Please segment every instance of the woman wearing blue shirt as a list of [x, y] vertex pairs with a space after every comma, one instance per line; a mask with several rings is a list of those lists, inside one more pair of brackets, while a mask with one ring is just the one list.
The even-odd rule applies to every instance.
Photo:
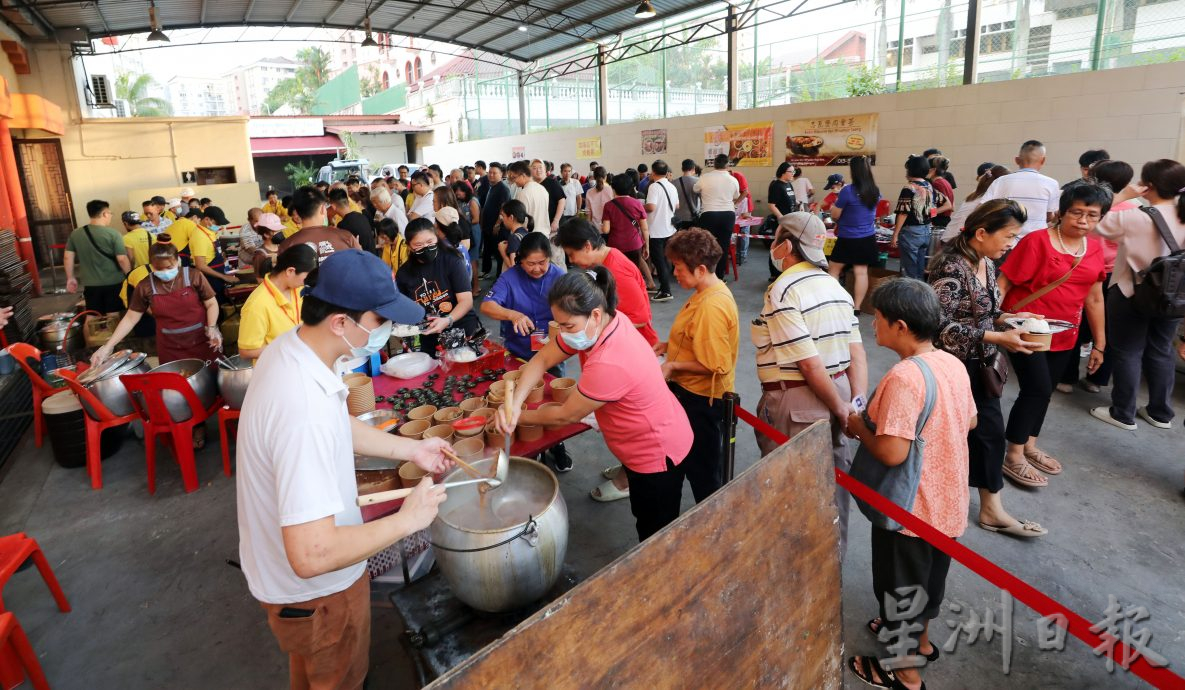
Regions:
[[875, 237], [876, 207], [881, 198], [868, 160], [864, 155], [851, 158], [850, 167], [852, 183], [843, 187], [830, 210], [831, 217], [836, 223], [837, 240], [829, 257], [829, 271], [832, 276], [838, 278], [846, 266], [851, 265], [855, 274], [854, 295], [857, 315], [868, 288], [868, 266], [877, 262], [879, 253]]
[[[500, 275], [487, 294], [481, 306], [481, 313], [500, 322], [501, 333], [506, 349], [515, 357], [528, 362], [536, 353], [532, 347], [532, 334], [539, 338], [545, 336], [552, 316], [548, 295], [551, 288], [566, 271], [550, 262], [552, 244], [544, 233], [530, 232], [521, 240], [515, 257], [516, 265]], [[552, 462], [558, 472], [571, 470], [572, 462], [561, 442], [550, 451]], [[555, 376], [563, 376], [563, 362], [548, 372]]]

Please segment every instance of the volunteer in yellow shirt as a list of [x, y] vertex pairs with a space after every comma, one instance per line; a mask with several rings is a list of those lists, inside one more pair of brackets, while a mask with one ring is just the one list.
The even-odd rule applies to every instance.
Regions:
[[274, 190], [268, 190], [266, 197], [266, 202], [261, 206], [263, 213], [272, 213], [278, 216], [283, 220], [288, 218], [288, 212], [280, 200], [278, 193]]
[[257, 359], [267, 345], [276, 338], [299, 324], [302, 301], [300, 293], [307, 275], [318, 265], [317, 251], [305, 244], [299, 244], [291, 247], [277, 257], [275, 265], [245, 302], [241, 310], [238, 344], [240, 358]]
[[123, 212], [121, 219], [124, 229], [123, 242], [132, 266], [137, 267], [145, 265], [149, 262], [149, 249], [155, 240], [150, 232], [142, 226], [142, 219], [139, 213], [131, 210]]
[[196, 223], [188, 217], [180, 217], [169, 226], [168, 232], [174, 245], [178, 250], [181, 255], [185, 255], [192, 235], [196, 232]]
[[200, 224], [195, 225], [190, 237], [188, 249], [178, 251], [184, 267], [191, 265], [205, 276], [221, 302], [227, 285], [239, 283], [236, 275], [224, 273], [225, 263], [218, 240], [218, 231], [229, 222], [220, 208], [216, 206], [208, 206], [202, 213]]
[[391, 268], [393, 275], [409, 259], [408, 247], [403, 237], [399, 232], [397, 223], [389, 218], [383, 218], [379, 222], [376, 238], [377, 246], [381, 253], [381, 259]]

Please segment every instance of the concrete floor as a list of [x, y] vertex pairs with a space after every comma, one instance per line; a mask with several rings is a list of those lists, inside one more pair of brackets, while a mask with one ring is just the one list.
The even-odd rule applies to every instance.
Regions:
[[[5, 600], [25, 628], [53, 686], [60, 688], [277, 688], [286, 686], [286, 664], [239, 572], [225, 561], [237, 558], [234, 482], [221, 474], [216, 432], [198, 460], [202, 489], [185, 496], [174, 464], [161, 464], [156, 496], [147, 494], [141, 443], [129, 438], [121, 452], [104, 463], [104, 490], [91, 491], [84, 470], [57, 467], [48, 448], [35, 449], [30, 432], [0, 485], [0, 534], [24, 530], [40, 541], [75, 609], [61, 615], [33, 569], [15, 575], [4, 590]], [[1180, 495], [1185, 445], [1181, 428], [1163, 432], [1142, 424], [1138, 432], [1123, 432], [1090, 419], [1086, 410], [1106, 397], [1077, 392], [1070, 396], [1054, 393], [1042, 446], [1065, 463], [1066, 471], [1040, 492], [1005, 488], [1005, 504], [1015, 515], [1039, 521], [1052, 531], [1046, 538], [1024, 543], [970, 527], [962, 542], [1094, 622], [1102, 619], [1111, 594], [1125, 606], [1146, 606], [1151, 618], [1136, 624], [1153, 632], [1149, 647], [1166, 657], [1179, 674], [1185, 671], [1185, 595], [1180, 574], [1185, 563], [1185, 503]], [[1108, 675], [1103, 661], [1073, 637], [1061, 653], [1037, 650], [1035, 613], [1017, 604], [1011, 634], [968, 645], [965, 640], [926, 672], [930, 688], [1124, 688], [1144, 685], [1122, 670]], [[611, 460], [598, 434], [588, 433], [569, 444], [577, 466], [560, 480], [571, 515], [569, 563], [585, 577], [634, 545], [635, 533], [627, 502], [597, 504], [586, 496]], [[863, 624], [876, 613], [871, 588], [867, 521], [853, 509], [849, 550], [844, 565], [845, 654], [875, 653], [879, 648]], [[371, 688], [413, 687], [398, 639], [399, 630], [382, 590], [375, 588]], [[1000, 609], [1000, 590], [956, 563], [948, 577], [945, 607], [932, 632], [940, 645], [951, 635], [951, 621], [969, 619], [968, 610]], [[739, 283], [731, 283], [745, 324], [759, 308], [766, 283], [765, 250], [755, 246]], [[743, 405], [752, 409], [758, 396], [751, 344], [743, 334], [737, 379]], [[872, 344], [871, 319], [862, 317], [874, 382], [897, 358]], [[687, 294], [677, 289], [675, 301], [654, 305], [656, 327], [665, 334]], [[741, 427], [737, 438], [738, 470], [748, 467], [758, 456], [751, 430]], [[1011, 672], [1002, 672], [1002, 638], [1011, 643]], [[845, 688], [866, 687], [845, 673]], [[1178, 386], [1178, 409], [1185, 410], [1185, 397]], [[1011, 387], [1004, 397], [1006, 409], [1016, 393]]]

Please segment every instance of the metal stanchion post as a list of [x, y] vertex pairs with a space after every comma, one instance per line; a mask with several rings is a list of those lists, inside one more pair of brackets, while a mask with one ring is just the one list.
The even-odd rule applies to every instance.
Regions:
[[737, 420], [736, 409], [740, 403], [740, 396], [733, 392], [728, 392], [722, 397], [725, 407], [725, 462], [724, 473], [725, 483], [731, 481], [735, 474], [735, 457]]

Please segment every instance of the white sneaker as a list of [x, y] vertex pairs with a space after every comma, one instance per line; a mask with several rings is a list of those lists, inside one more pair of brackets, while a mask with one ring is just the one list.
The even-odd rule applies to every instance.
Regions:
[[1154, 427], [1167, 430], [1173, 428], [1172, 421], [1164, 422], [1154, 419], [1147, 411], [1147, 407], [1140, 407], [1137, 411], [1138, 416], [1139, 416]]
[[1118, 428], [1130, 431], [1134, 431], [1138, 428], [1136, 424], [1127, 424], [1113, 418], [1107, 406], [1101, 406], [1090, 409], [1091, 416]]

